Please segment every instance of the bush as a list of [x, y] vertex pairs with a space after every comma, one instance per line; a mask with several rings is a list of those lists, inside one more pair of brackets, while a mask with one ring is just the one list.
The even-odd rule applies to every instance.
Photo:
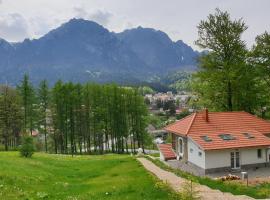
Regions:
[[199, 194], [199, 191], [197, 189], [197, 183], [195, 183], [191, 180], [186, 180], [182, 187], [182, 191], [180, 193], [181, 199], [190, 200], [200, 200], [201, 198]]
[[22, 144], [20, 148], [20, 152], [21, 156], [29, 158], [33, 156], [31, 155], [33, 155], [35, 150], [34, 145], [33, 138], [29, 136], [25, 136], [22, 141]]
[[5, 149], [4, 145], [0, 144], [0, 151], [5, 151]]

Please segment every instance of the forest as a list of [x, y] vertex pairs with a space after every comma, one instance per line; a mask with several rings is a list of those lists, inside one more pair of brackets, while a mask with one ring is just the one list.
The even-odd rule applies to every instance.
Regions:
[[50, 89], [47, 80], [41, 81], [39, 87], [34, 88], [26, 74], [20, 84], [15, 88], [3, 84], [0, 89], [0, 140], [4, 145], [4, 150], [12, 150], [18, 148], [21, 142], [22, 137], [26, 135], [41, 138], [38, 145], [40, 149], [50, 153], [72, 154], [101, 154], [109, 152], [117, 153], [134, 152], [138, 148], [144, 149], [145, 140], [147, 136], [145, 132], [147, 111], [143, 98], [136, 89], [125, 87], [120, 87], [114, 84], [100, 85], [90, 83], [84, 84], [80, 84], [66, 83], [59, 81]]

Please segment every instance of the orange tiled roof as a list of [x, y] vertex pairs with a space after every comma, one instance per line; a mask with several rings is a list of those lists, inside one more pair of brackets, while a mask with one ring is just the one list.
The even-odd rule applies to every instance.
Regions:
[[[270, 146], [270, 138], [257, 131], [251, 130], [244, 130], [242, 131], [237, 131], [219, 132], [208, 134], [208, 136], [212, 141], [208, 142], [201, 138], [202, 134], [193, 134], [189, 136], [189, 137], [205, 150], [212, 150], [225, 149], [236, 148], [251, 147]], [[236, 139], [230, 140], [223, 140], [219, 135], [222, 134], [229, 134], [235, 138]], [[248, 133], [253, 136], [251, 137], [253, 138], [249, 138], [244, 135], [244, 133]]]
[[[206, 121], [204, 116], [204, 112], [194, 113], [185, 118], [174, 123], [166, 127], [165, 126], [165, 130], [179, 135], [187, 135], [203, 148], [203, 149], [208, 150], [213, 149], [236, 148], [248, 147], [257, 146], [270, 146], [270, 139], [263, 134], [270, 134], [270, 122], [257, 117], [246, 112], [240, 112], [208, 112], [208, 121]], [[237, 139], [226, 141], [219, 137], [220, 134], [230, 134]], [[210, 142], [205, 142], [200, 136], [207, 136], [213, 140]], [[246, 138], [243, 133], [248, 132], [255, 137], [251, 139]]]
[[170, 144], [159, 144], [158, 147], [160, 151], [163, 155], [165, 160], [171, 160], [176, 159], [176, 155], [172, 148], [172, 145]]
[[187, 135], [187, 134], [196, 114], [197, 113], [194, 113], [184, 118], [169, 125], [164, 128], [166, 131], [174, 133], [180, 135]]

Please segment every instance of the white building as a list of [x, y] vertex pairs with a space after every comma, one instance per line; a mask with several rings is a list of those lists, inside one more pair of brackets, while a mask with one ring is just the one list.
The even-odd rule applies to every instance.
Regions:
[[[251, 168], [265, 167], [270, 165], [270, 138], [268, 137], [270, 134], [270, 122], [267, 121], [245, 112], [208, 112], [208, 110], [204, 110], [190, 115], [183, 119], [171, 124], [165, 128], [166, 131], [172, 134], [172, 146], [173, 150], [176, 154], [177, 158], [187, 162], [195, 166], [200, 172], [205, 174], [220, 171], [227, 171]], [[164, 158], [166, 161], [166, 154]]]

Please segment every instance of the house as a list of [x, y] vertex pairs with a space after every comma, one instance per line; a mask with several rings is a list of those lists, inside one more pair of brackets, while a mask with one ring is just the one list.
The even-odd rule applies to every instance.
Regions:
[[[243, 169], [263, 167], [269, 166], [270, 158], [270, 122], [245, 112], [208, 112], [207, 109], [200, 112], [196, 112], [180, 120], [165, 127], [165, 130], [172, 135], [172, 144], [170, 145], [164, 146], [160, 149], [163, 159], [166, 160], [166, 153], [171, 158], [173, 158], [171, 151], [175, 153], [177, 158], [186, 163], [193, 166], [202, 173], [205, 174], [222, 171], [229, 171]], [[173, 148], [170, 150], [167, 148], [169, 147]]]

